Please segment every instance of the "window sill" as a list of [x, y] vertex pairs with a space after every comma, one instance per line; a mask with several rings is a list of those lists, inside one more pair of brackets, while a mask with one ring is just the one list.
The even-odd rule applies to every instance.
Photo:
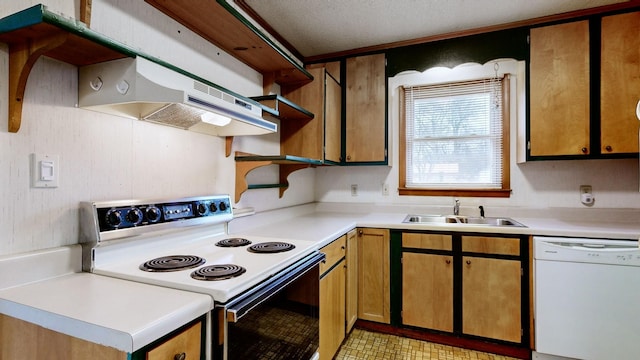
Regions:
[[510, 189], [476, 189], [454, 190], [424, 189], [408, 188], [399, 187], [399, 195], [416, 196], [447, 196], [470, 197], [485, 197], [506, 198], [510, 197], [512, 190]]

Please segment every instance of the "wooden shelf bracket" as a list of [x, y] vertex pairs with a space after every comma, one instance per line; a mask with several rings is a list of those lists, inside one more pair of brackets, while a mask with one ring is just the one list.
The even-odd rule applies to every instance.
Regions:
[[12, 133], [17, 133], [20, 128], [21, 124], [23, 100], [27, 81], [30, 73], [33, 66], [40, 56], [55, 48], [62, 46], [66, 41], [68, 37], [68, 33], [59, 33], [48, 37], [38, 38], [10, 45], [9, 48], [9, 102], [8, 107], [9, 112], [8, 131]]

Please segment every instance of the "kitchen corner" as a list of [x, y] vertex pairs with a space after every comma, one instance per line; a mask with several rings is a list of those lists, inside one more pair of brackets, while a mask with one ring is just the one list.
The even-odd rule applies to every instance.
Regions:
[[[122, 352], [131, 354], [167, 334], [207, 314], [213, 307], [212, 299], [205, 295], [147, 285], [81, 272], [81, 252], [79, 244], [8, 257], [0, 258], [0, 271], [3, 275], [0, 285], [0, 316], [0, 327], [16, 325], [9, 317], [27, 322], [66, 335]], [[3, 347], [0, 358], [41, 358], [46, 355], [39, 353], [37, 347], [26, 337], [11, 339], [8, 331], [3, 332]]]

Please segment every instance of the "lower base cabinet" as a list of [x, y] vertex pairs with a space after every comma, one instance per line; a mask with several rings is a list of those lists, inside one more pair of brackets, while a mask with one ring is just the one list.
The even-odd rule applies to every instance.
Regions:
[[393, 253], [397, 259], [392, 259], [392, 267], [399, 270], [394, 276], [395, 292], [393, 308], [398, 308], [399, 315], [394, 317], [394, 324], [466, 336], [495, 340], [528, 347], [529, 306], [522, 299], [528, 299], [528, 237], [482, 236], [459, 234], [443, 234], [405, 231], [393, 233]]
[[203, 320], [196, 321], [177, 330], [171, 334], [131, 354], [64, 334], [12, 317], [0, 314], [0, 360], [30, 360], [53, 359], [78, 360], [158, 360], [173, 359], [198, 360], [203, 358], [202, 344], [202, 334]]
[[359, 228], [357, 236], [358, 258], [358, 318], [360, 319], [388, 324], [390, 323], [390, 234], [389, 229], [363, 228]]
[[319, 250], [326, 254], [326, 259], [320, 264], [320, 303], [319, 326], [320, 330], [319, 339], [319, 346], [320, 360], [331, 360], [337, 352], [345, 337], [346, 303], [346, 276], [347, 272], [346, 263], [346, 236], [342, 236], [328, 245]]

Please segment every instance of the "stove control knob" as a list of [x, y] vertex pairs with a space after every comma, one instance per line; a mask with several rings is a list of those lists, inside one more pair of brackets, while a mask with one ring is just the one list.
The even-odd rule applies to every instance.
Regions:
[[126, 216], [126, 220], [131, 223], [135, 225], [138, 225], [142, 220], [142, 211], [137, 208], [132, 208], [127, 212]]
[[220, 211], [226, 211], [227, 207], [227, 204], [225, 202], [221, 202], [220, 201], [219, 206]]
[[146, 216], [149, 222], [154, 223], [160, 220], [160, 210], [155, 206], [149, 206], [146, 210]]
[[197, 207], [197, 211], [199, 215], [205, 215], [207, 211], [207, 206], [205, 204], [201, 203], [199, 203]]
[[217, 210], [217, 208], [214, 202], [211, 202], [209, 206], [209, 208], [210, 212], [215, 213]]
[[121, 223], [122, 220], [121, 215], [119, 210], [115, 209], [110, 209], [106, 214], [106, 222], [109, 226], [114, 227], [118, 227]]

